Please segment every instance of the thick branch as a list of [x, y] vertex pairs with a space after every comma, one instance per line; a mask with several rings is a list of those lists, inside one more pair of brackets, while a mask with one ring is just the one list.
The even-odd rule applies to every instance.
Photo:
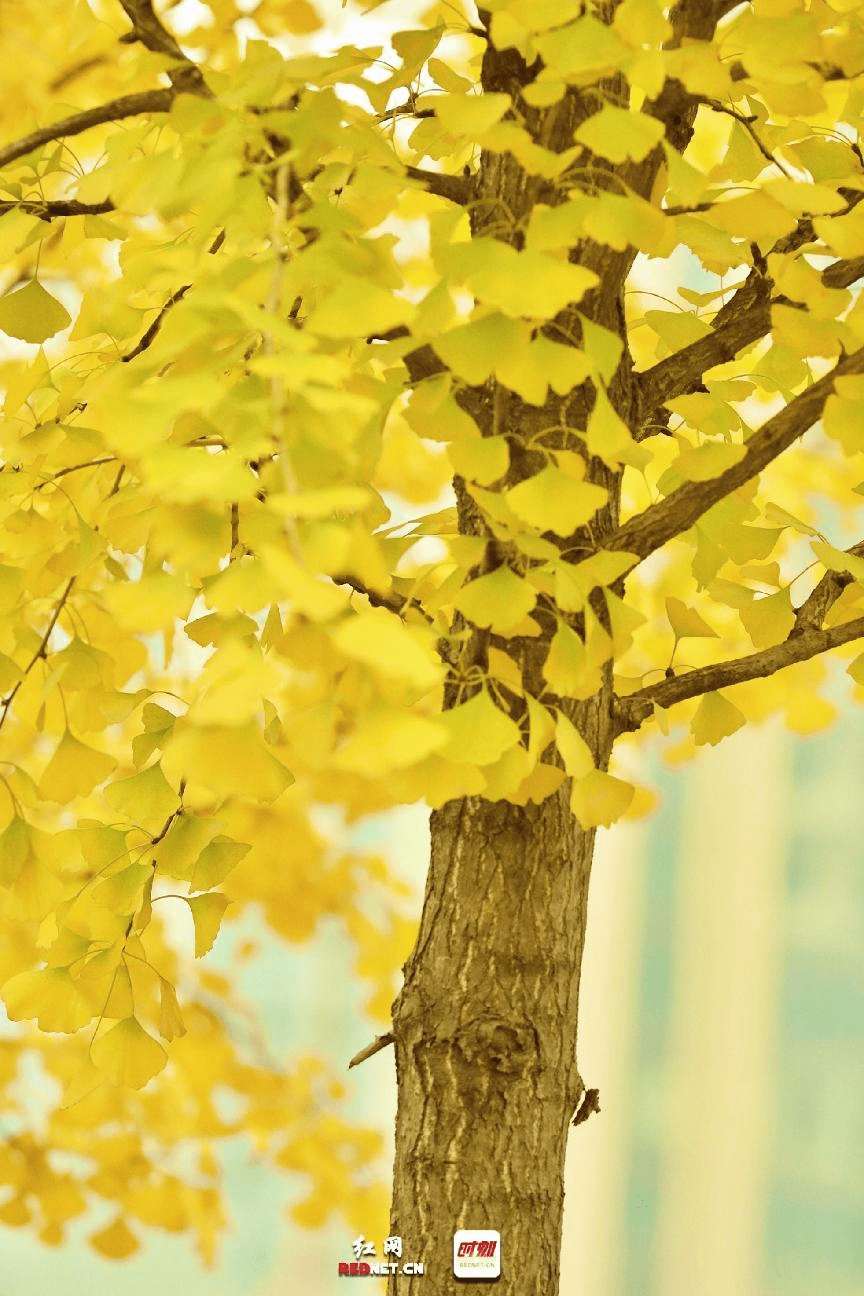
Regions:
[[456, 176], [440, 172], [434, 172], [407, 165], [405, 169], [409, 178], [420, 181], [428, 191], [461, 206], [465, 206], [470, 201], [474, 191], [474, 183], [472, 178], [464, 176]]
[[[649, 415], [666, 401], [691, 391], [711, 368], [731, 361], [742, 350], [770, 332], [770, 280], [754, 269], [714, 318], [711, 332], [637, 375], [643, 409]], [[835, 261], [821, 272], [821, 280], [826, 287], [837, 289], [847, 288], [864, 275], [864, 256]]]
[[80, 134], [96, 126], [142, 114], [169, 112], [177, 92], [174, 88], [165, 88], [128, 95], [83, 111], [40, 128], [30, 134], [0, 149], [0, 168], [32, 152], [46, 143]]
[[846, 288], [864, 276], [864, 257], [860, 257], [840, 260], [825, 268], [821, 276], [822, 281], [827, 287], [841, 289]]
[[797, 635], [793, 631], [788, 638], [779, 644], [740, 658], [696, 669], [685, 675], [661, 681], [626, 697], [617, 699], [614, 708], [617, 733], [636, 731], [652, 715], [655, 705], [665, 709], [677, 703], [703, 694], [758, 678], [770, 676], [787, 666], [803, 661], [864, 636], [864, 616], [840, 625], [823, 630], [811, 629]]
[[152, 51], [176, 60], [181, 66], [169, 72], [169, 79], [176, 90], [210, 97], [210, 92], [199, 69], [183, 51], [174, 37], [155, 14], [151, 0], [119, 0], [132, 25], [132, 30], [123, 40], [127, 43], [139, 42]]
[[[796, 610], [795, 623], [789, 634], [789, 638], [796, 637], [812, 629], [820, 629], [827, 612], [854, 578], [851, 573], [829, 570], [821, 579], [804, 602]], [[845, 551], [854, 557], [864, 557], [864, 540]]]
[[799, 394], [751, 436], [739, 461], [717, 477], [704, 481], [688, 481], [659, 503], [628, 520], [604, 543], [604, 547], [634, 553], [643, 559], [674, 537], [687, 530], [715, 504], [761, 472], [769, 463], [790, 446], [819, 418], [837, 377], [864, 372], [864, 347], [840, 359], [832, 371]]
[[711, 332], [637, 375], [642, 409], [650, 414], [666, 401], [691, 390], [702, 381], [703, 375], [713, 367], [730, 361], [743, 349], [768, 333], [771, 327], [770, 308], [770, 281], [756, 274], [751, 274], [735, 294], [737, 309], [716, 318]]
[[[698, 105], [696, 99], [681, 82], [674, 78], [667, 78], [657, 96], [645, 105], [646, 113], [664, 123], [666, 141], [678, 151], [682, 153], [691, 140]], [[679, 0], [671, 9], [669, 16], [673, 31], [666, 48], [677, 49], [685, 42], [694, 40], [709, 41], [719, 20], [736, 4], [736, 0]], [[658, 147], [643, 160], [624, 173], [624, 180], [637, 192], [647, 199], [664, 156]]]
[[691, 0], [679, 0], [671, 9], [669, 17], [673, 30], [673, 36], [666, 48], [679, 48], [684, 39], [710, 40], [716, 25], [722, 17], [737, 5], [741, 0]]

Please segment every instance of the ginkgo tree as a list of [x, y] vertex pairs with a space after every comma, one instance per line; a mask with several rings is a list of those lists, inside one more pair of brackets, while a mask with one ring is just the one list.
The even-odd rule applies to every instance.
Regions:
[[[274, 1163], [310, 1177], [297, 1217], [314, 1226], [339, 1206], [358, 1222], [376, 1196], [362, 1175], [376, 1142], [338, 1117], [338, 1086], [311, 1060], [286, 1075], [266, 1053], [244, 1050], [231, 979], [200, 964], [221, 929], [256, 908], [279, 937], [307, 939], [324, 913], [341, 919], [386, 1028], [353, 1062], [394, 1046], [398, 1094], [391, 1227], [427, 1265], [423, 1278], [390, 1277], [391, 1290], [449, 1291], [454, 1230], [500, 1228], [506, 1247], [501, 1292], [557, 1291], [567, 1130], [598, 1106], [576, 1067], [577, 1005], [595, 831], [651, 809], [651, 793], [626, 777], [639, 736], [661, 730], [674, 761], [776, 712], [803, 734], [830, 721], [825, 654], [848, 658], [851, 696], [863, 696], [864, 306], [854, 287], [864, 272], [864, 7], [855, 0], [620, 0], [503, 0], [350, 6], [377, 13], [376, 41], [328, 42], [318, 28], [342, 15], [306, 0], [155, 6], [148, 0], [7, 5], [0, 164], [4, 350], [0, 656], [2, 997], [17, 1032], [3, 1036], [0, 1075], [10, 1111], [22, 1059], [35, 1054], [57, 1094], [39, 1131], [20, 1128], [0, 1152], [1, 1217], [57, 1244], [68, 1222], [106, 1199], [117, 1213], [92, 1239], [106, 1256], [130, 1254], [146, 1225], [193, 1233], [208, 1256], [222, 1226], [218, 1142], [243, 1130]], [[423, 800], [431, 807], [431, 857], [420, 925], [393, 1008], [390, 975], [410, 931], [382, 860], [328, 844], [315, 827], [315, 806], [332, 805], [347, 818]], [[238, 1097], [236, 1120], [213, 1097], [221, 1088]], [[371, 889], [386, 918], [363, 912]]]

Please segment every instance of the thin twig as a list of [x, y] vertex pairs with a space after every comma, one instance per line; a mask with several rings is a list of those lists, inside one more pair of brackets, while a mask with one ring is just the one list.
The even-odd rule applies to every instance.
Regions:
[[356, 1053], [352, 1058], [348, 1065], [348, 1070], [360, 1064], [386, 1047], [394, 1043], [395, 1037], [392, 1031], [378, 1036], [368, 1045]]
[[753, 123], [759, 119], [754, 115], [747, 115], [734, 108], [719, 101], [705, 96], [697, 96], [698, 101], [715, 111], [729, 116], [741, 124], [750, 136], [759, 151], [767, 161], [778, 168], [786, 178], [793, 179], [791, 173], [779, 159], [774, 156], [761, 139], [756, 130]]
[[25, 679], [39, 660], [46, 657], [47, 644], [75, 582], [75, 577], [71, 576], [68, 581], [54, 609], [47, 628], [44, 633], [38, 647], [22, 672], [22, 677], [16, 683], [0, 704], [0, 729], [4, 725], [13, 701]]
[[[178, 302], [182, 300], [191, 288], [192, 284], [186, 284], [174, 292], [164, 304], [151, 324], [130, 352], [121, 356], [121, 361], [125, 363], [129, 362], [151, 346], [157, 335], [167, 314]], [[225, 231], [221, 229], [207, 251], [211, 254], [215, 254], [223, 244], [225, 237]]]

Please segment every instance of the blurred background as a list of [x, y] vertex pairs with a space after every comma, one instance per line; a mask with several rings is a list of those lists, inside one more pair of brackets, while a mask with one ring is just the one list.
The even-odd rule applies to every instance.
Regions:
[[[739, 732], [682, 769], [668, 769], [650, 743], [643, 751], [642, 777], [661, 792], [661, 806], [649, 820], [601, 831], [592, 886], [580, 1016], [580, 1069], [587, 1085], [600, 1088], [602, 1112], [571, 1133], [561, 1290], [601, 1296], [860, 1296], [864, 1284], [864, 714], [847, 709], [830, 730], [802, 740], [772, 723]], [[232, 1219], [217, 1268], [206, 1272], [183, 1242], [154, 1231], [144, 1252], [118, 1264], [101, 1259], [85, 1242], [94, 1221], [70, 1229], [70, 1242], [55, 1252], [9, 1226], [0, 1230], [0, 1265], [18, 1296], [67, 1290], [79, 1296], [151, 1296], [285, 1296], [291, 1290], [337, 1291], [337, 1261], [352, 1258], [353, 1232], [336, 1219], [314, 1233], [292, 1224], [290, 1206], [303, 1185], [264, 1169], [239, 1144], [225, 1171]], [[380, 1029], [362, 1013], [363, 989], [351, 979], [351, 952], [334, 925], [303, 949], [275, 943], [250, 969], [247, 998], [259, 1005], [271, 1048], [288, 1067], [299, 1054], [317, 1052], [344, 1074], [348, 1059]], [[413, 887], [419, 911], [428, 846], [427, 816], [419, 808], [367, 819], [351, 831], [352, 842], [377, 847]], [[348, 1116], [381, 1130], [385, 1151], [370, 1171], [388, 1177], [396, 1099], [391, 1051], [386, 1049], [346, 1076]], [[221, 937], [210, 958], [228, 965], [233, 942], [248, 934], [233, 928]], [[382, 1255], [377, 1220], [364, 1229]], [[405, 1237], [405, 1257], [422, 1259]]]

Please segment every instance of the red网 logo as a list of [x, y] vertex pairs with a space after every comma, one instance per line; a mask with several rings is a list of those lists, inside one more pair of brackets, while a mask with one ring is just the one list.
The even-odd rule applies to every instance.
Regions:
[[500, 1232], [493, 1230], [458, 1230], [454, 1235], [454, 1276], [476, 1280], [498, 1278], [500, 1274]]
[[[367, 1240], [361, 1235], [351, 1243], [356, 1259], [351, 1262], [338, 1262], [338, 1276], [387, 1276], [391, 1274], [409, 1276], [424, 1276], [424, 1266], [421, 1261], [406, 1261], [400, 1264], [402, 1257], [402, 1239], [398, 1236], [387, 1237], [383, 1242], [383, 1255], [390, 1258], [380, 1262], [376, 1258], [375, 1243]], [[364, 1256], [372, 1257], [371, 1263], [363, 1259]]]

